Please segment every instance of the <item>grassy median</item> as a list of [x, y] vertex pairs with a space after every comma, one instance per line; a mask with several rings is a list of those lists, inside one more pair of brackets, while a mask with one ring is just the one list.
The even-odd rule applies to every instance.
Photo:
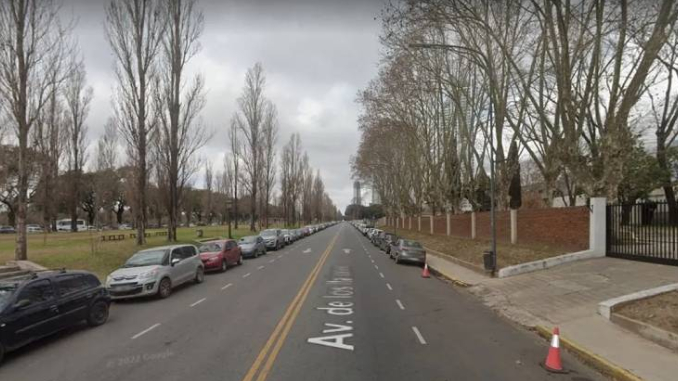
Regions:
[[[34, 233], [28, 235], [28, 259], [48, 268], [56, 268], [81, 269], [95, 272], [102, 280], [113, 270], [118, 267], [135, 252], [143, 248], [167, 245], [166, 237], [155, 236], [156, 232], [166, 231], [161, 229], [147, 230], [152, 236], [147, 238], [147, 244], [141, 247], [135, 245], [135, 240], [129, 237], [133, 230], [116, 231], [65, 233]], [[204, 238], [227, 236], [227, 227], [221, 226], [210, 226], [206, 227], [186, 228], [177, 229], [178, 242], [187, 243], [193, 242], [197, 239], [196, 230], [202, 229]], [[0, 265], [14, 258], [14, 252], [16, 236], [12, 235], [0, 235]], [[115, 235], [124, 234], [126, 239], [118, 241], [102, 241], [101, 236]], [[241, 227], [231, 232], [236, 239], [242, 236], [250, 234], [249, 229]]]

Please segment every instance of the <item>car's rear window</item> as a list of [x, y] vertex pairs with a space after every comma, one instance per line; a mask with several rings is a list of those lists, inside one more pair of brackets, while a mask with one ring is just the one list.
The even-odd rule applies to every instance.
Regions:
[[242, 237], [240, 240], [241, 243], [255, 243], [257, 239], [257, 236], [245, 236], [247, 237]]
[[403, 240], [403, 246], [405, 247], [418, 248], [422, 248], [421, 244], [419, 242], [411, 240]]
[[199, 249], [201, 253], [212, 252], [217, 252], [221, 251], [223, 247], [221, 243], [219, 242], [211, 242], [201, 245]]

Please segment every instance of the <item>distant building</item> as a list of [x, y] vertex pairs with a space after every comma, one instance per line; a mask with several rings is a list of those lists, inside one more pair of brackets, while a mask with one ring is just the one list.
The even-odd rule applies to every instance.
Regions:
[[354, 187], [354, 193], [353, 202], [351, 202], [355, 205], [362, 205], [362, 201], [361, 184], [359, 181], [355, 181], [353, 185]]

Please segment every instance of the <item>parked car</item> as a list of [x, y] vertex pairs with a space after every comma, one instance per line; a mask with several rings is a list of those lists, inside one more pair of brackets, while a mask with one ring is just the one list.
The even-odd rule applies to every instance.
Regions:
[[378, 234], [382, 233], [382, 230], [378, 229], [373, 229], [368, 233], [368, 237], [371, 243], [375, 245], [375, 238]]
[[187, 282], [192, 281], [196, 283], [202, 283], [204, 279], [204, 266], [196, 247], [192, 245], [173, 245], [142, 250], [131, 256], [122, 267], [116, 270], [107, 277], [106, 286], [113, 299], [129, 298], [156, 295], [161, 298], [169, 297], [173, 288]]
[[238, 244], [241, 250], [243, 257], [248, 258], [255, 258], [261, 255], [265, 255], [267, 251], [266, 246], [262, 237], [252, 235], [254, 236], [247, 236], [243, 237], [239, 240]]
[[26, 227], [28, 233], [38, 233], [43, 232], [43, 228], [40, 225], [36, 224], [27, 224]]
[[118, 226], [118, 230], [131, 230], [132, 228], [133, 227], [129, 224], [119, 224]]
[[204, 242], [199, 248], [200, 253], [200, 257], [204, 265], [205, 271], [214, 270], [226, 271], [228, 267], [242, 264], [242, 254], [240, 248], [235, 240], [227, 239], [229, 240], [216, 240]]
[[14, 228], [10, 226], [0, 226], [0, 234], [12, 234], [16, 233], [16, 232]]
[[398, 264], [404, 262], [410, 262], [424, 264], [426, 261], [426, 252], [421, 244], [417, 241], [404, 239], [400, 239], [391, 247], [390, 256]]
[[267, 249], [272, 249], [277, 250], [285, 246], [284, 238], [280, 229], [266, 229], [260, 234], [264, 240]]
[[384, 251], [386, 254], [390, 254], [391, 247], [398, 239], [396, 235], [391, 233], [385, 233], [384, 237], [380, 240], [380, 246], [379, 244], [380, 249]]
[[293, 238], [290, 232], [290, 230], [286, 229], [282, 229], [281, 232], [283, 239], [285, 245], [289, 245], [293, 242]]
[[27, 276], [0, 280], [0, 363], [6, 353], [83, 321], [92, 327], [104, 324], [108, 318], [111, 299], [108, 293], [94, 274], [83, 271], [69, 271], [64, 270], [33, 273]]
[[380, 248], [381, 248], [381, 243], [386, 234], [387, 233], [383, 231], [379, 231], [379, 232], [373, 235], [372, 239], [372, 243], [376, 246]]

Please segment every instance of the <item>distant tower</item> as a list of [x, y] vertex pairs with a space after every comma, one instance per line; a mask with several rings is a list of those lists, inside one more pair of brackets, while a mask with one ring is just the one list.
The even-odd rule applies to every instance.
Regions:
[[361, 185], [359, 181], [355, 181], [353, 185], [354, 187], [354, 191], [353, 204], [358, 205], [362, 205], [361, 189]]

